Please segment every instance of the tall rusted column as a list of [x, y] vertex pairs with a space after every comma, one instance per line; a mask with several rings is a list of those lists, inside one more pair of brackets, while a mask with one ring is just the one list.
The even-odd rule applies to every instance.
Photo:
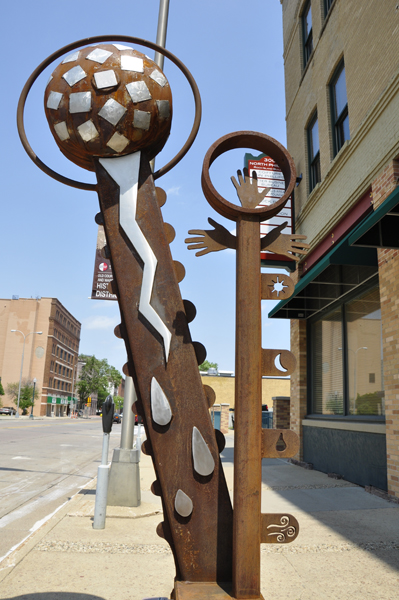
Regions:
[[259, 220], [252, 220], [246, 216], [237, 220], [236, 305], [235, 431], [234, 465], [233, 573], [233, 596], [238, 599], [260, 598], [260, 542], [261, 478], [261, 297]]

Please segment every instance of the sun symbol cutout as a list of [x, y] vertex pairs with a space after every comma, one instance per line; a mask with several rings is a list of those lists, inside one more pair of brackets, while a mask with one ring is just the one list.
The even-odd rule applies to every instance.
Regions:
[[272, 291], [272, 293], [276, 292], [278, 297], [280, 292], [285, 293], [284, 290], [284, 289], [290, 287], [286, 285], [284, 285], [284, 278], [280, 283], [279, 278], [279, 276], [277, 276], [277, 281], [271, 280], [273, 281], [273, 285], [274, 286], [270, 285], [267, 287], [273, 288]]

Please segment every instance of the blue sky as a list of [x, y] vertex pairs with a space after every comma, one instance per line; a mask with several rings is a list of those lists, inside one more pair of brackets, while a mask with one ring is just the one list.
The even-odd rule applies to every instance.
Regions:
[[[62, 2], [21, 0], [4, 6], [2, 40], [8, 56], [2, 67], [3, 92], [1, 98], [3, 120], [2, 185], [3, 194], [0, 212], [0, 243], [3, 257], [0, 297], [57, 297], [82, 324], [80, 352], [105, 358], [119, 370], [127, 360], [123, 343], [114, 336], [113, 329], [120, 322], [117, 302], [90, 300], [97, 230], [94, 217], [98, 210], [97, 194], [67, 187], [49, 178], [34, 165], [25, 153], [18, 138], [15, 116], [19, 95], [28, 76], [48, 55], [67, 44], [86, 37], [103, 34], [130, 35], [155, 41], [158, 17], [158, 0], [132, 0], [84, 2], [73, 0]], [[235, 252], [228, 250], [196, 258], [193, 251], [188, 251], [184, 242], [189, 229], [207, 228], [209, 215], [232, 230], [235, 226], [215, 213], [203, 196], [200, 183], [201, 166], [206, 151], [221, 135], [240, 130], [261, 131], [286, 144], [281, 4], [278, 0], [253, 0], [249, 3], [236, 0], [204, 0], [197, 2], [171, 0], [166, 47], [185, 63], [197, 82], [203, 102], [202, 124], [196, 141], [182, 162], [156, 183], [167, 191], [168, 199], [163, 209], [164, 220], [175, 227], [176, 237], [171, 246], [173, 257], [186, 267], [186, 277], [180, 285], [183, 297], [196, 304], [197, 316], [191, 325], [192, 338], [206, 345], [209, 360], [217, 362], [221, 369], [234, 370], [235, 282]], [[44, 87], [55, 64], [37, 80], [28, 98], [25, 121], [28, 138], [37, 155], [56, 171], [79, 180], [94, 181], [92, 174], [74, 165], [61, 155], [49, 131], [43, 109]], [[163, 68], [171, 85], [174, 104], [174, 117], [170, 139], [156, 161], [157, 168], [166, 163], [182, 146], [191, 128], [194, 108], [189, 86], [180, 73], [168, 60]], [[243, 164], [244, 151], [236, 150], [217, 160], [212, 168], [213, 182], [223, 196], [235, 202], [235, 191], [229, 179]], [[289, 322], [265, 319], [273, 303], [263, 302], [263, 347], [289, 348]], [[154, 52], [137, 47], [152, 57]]]

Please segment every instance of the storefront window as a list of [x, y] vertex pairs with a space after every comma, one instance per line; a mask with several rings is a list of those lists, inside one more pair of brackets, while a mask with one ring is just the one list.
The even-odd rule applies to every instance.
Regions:
[[384, 415], [383, 371], [382, 348], [381, 314], [379, 292], [378, 288], [374, 288], [346, 305], [346, 311], [348, 355], [349, 414], [356, 415]]
[[338, 309], [323, 317], [323, 319], [314, 323], [312, 327], [312, 363], [313, 385], [313, 412], [319, 414], [336, 414], [340, 415], [344, 414], [343, 391], [343, 385], [342, 354], [341, 350], [342, 346], [342, 311], [340, 306]]
[[385, 415], [383, 379], [382, 334], [379, 288], [376, 286], [341, 305], [311, 324], [310, 329], [311, 351], [312, 413], [326, 415], [381, 416]]

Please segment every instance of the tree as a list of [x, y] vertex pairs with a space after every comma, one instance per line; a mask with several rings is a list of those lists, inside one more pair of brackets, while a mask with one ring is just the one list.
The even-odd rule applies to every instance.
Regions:
[[123, 397], [116, 395], [113, 399], [115, 406], [116, 409], [119, 413], [123, 408], [124, 398], [121, 398]]
[[98, 359], [94, 356], [83, 355], [79, 355], [79, 361], [85, 363], [82, 369], [79, 380], [76, 386], [81, 405], [85, 404], [90, 396], [96, 392], [98, 400], [98, 407], [99, 409], [109, 394], [109, 385], [111, 382], [113, 386], [119, 386], [122, 377], [118, 370], [108, 364], [107, 359]]
[[[33, 404], [33, 394], [34, 384], [32, 380], [24, 378], [21, 383], [21, 387], [19, 407], [22, 409], [22, 414], [25, 415], [27, 414], [28, 410]], [[7, 395], [11, 397], [13, 403], [18, 407], [18, 398], [19, 382], [7, 384]], [[36, 400], [40, 394], [40, 390], [36, 384], [34, 399]]]
[[199, 366], [199, 370], [202, 371], [207, 371], [211, 368], [213, 368], [217, 369], [218, 367], [218, 363], [214, 363], [210, 362], [207, 360], [206, 360], [200, 365]]
[[[4, 396], [5, 394], [4, 389], [1, 382], [1, 376], [0, 379], [0, 396]], [[2, 402], [0, 397], [0, 407], [2, 407]]]

